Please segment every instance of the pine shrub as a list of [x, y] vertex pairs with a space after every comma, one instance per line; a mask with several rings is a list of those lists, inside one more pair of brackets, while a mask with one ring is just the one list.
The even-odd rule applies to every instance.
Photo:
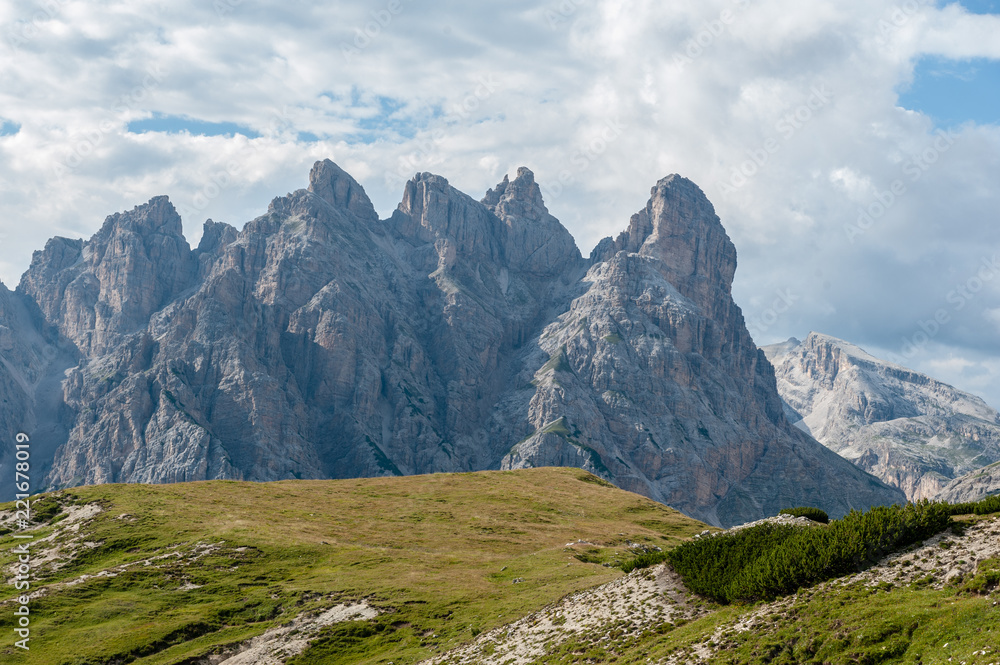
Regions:
[[976, 502], [968, 502], [956, 504], [951, 504], [949, 507], [951, 515], [964, 515], [968, 514], [985, 515], [1000, 512], [1000, 494], [996, 494], [985, 498]]
[[686, 543], [669, 552], [667, 558], [690, 590], [721, 603], [748, 602], [773, 599], [832, 578], [860, 571], [889, 553], [925, 539], [947, 528], [950, 524], [951, 506], [924, 501], [916, 504], [873, 507], [867, 512], [853, 511], [842, 519], [833, 521], [825, 529], [768, 523]]

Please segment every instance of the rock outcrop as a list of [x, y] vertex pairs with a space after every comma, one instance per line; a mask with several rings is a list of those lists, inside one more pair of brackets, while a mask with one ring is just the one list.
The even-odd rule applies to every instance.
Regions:
[[30, 487], [34, 492], [49, 471], [56, 449], [67, 440], [69, 417], [63, 401], [62, 386], [65, 370], [77, 363], [77, 354], [71, 344], [60, 343], [56, 332], [45, 327], [32, 301], [10, 291], [0, 282], [0, 435], [5, 443], [0, 449], [0, 476], [11, 479], [0, 488], [0, 501], [12, 500], [17, 492], [14, 484], [15, 440], [18, 434], [29, 435], [27, 451], [30, 455]]
[[785, 421], [771, 368], [750, 338], [730, 291], [737, 255], [710, 203], [693, 183], [675, 175], [658, 182], [649, 203], [617, 239], [605, 239], [586, 261], [568, 232], [546, 209], [532, 172], [522, 168], [476, 201], [451, 187], [445, 178], [422, 172], [406, 184], [400, 206], [381, 221], [360, 184], [329, 160], [313, 167], [308, 188], [273, 200], [267, 213], [239, 229], [209, 220], [194, 251], [181, 236], [179, 217], [164, 196], [112, 218], [87, 242], [53, 238], [23, 276], [18, 296], [38, 309], [39, 326], [80, 353], [62, 382], [61, 407], [69, 427], [47, 480], [51, 486], [114, 482], [167, 482], [208, 479], [336, 478], [551, 465], [575, 465], [717, 525], [764, 517], [792, 504], [818, 505], [833, 514], [904, 498], [818, 444]]
[[1000, 493], [1000, 462], [976, 470], [954, 480], [946, 485], [937, 496], [938, 499], [952, 503], [973, 502], [988, 496]]
[[25, 417], [29, 410], [33, 392], [29, 378], [26, 374], [32, 366], [33, 351], [25, 338], [24, 327], [27, 323], [22, 315], [14, 295], [0, 282], [0, 435], [7, 444], [3, 446], [0, 456], [0, 469], [6, 478], [14, 477], [9, 464], [12, 458], [9, 453], [16, 435], [26, 429]]
[[145, 329], [151, 316], [162, 309], [191, 281], [193, 256], [182, 232], [181, 218], [164, 195], [126, 213], [118, 213], [107, 218], [102, 228], [87, 243], [57, 237], [49, 241], [44, 250], [34, 253], [31, 266], [22, 278], [19, 290], [37, 303], [48, 322], [54, 325], [87, 356], [98, 356], [116, 347], [127, 334]]
[[844, 341], [812, 332], [803, 342], [794, 340], [764, 348], [775, 367], [778, 388], [791, 421], [834, 451], [886, 482], [903, 490], [910, 500], [937, 497], [953, 479], [1000, 460], [1000, 415], [979, 398], [907, 368], [883, 361]]

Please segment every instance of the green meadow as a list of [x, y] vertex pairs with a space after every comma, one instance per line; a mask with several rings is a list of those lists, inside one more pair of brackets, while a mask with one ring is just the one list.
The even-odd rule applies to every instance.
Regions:
[[[0, 609], [0, 660], [10, 664], [83, 665], [194, 663], [304, 615], [339, 604], [364, 602], [381, 612], [375, 620], [347, 622], [324, 628], [294, 663], [413, 663], [470, 640], [478, 634], [536, 610], [572, 592], [604, 583], [624, 574], [610, 564], [630, 558], [629, 544], [668, 548], [708, 527], [650, 500], [618, 490], [577, 468], [352, 480], [255, 483], [220, 481], [166, 485], [109, 485], [77, 488], [42, 496], [35, 505], [32, 588], [30, 652], [14, 648], [14, 599], [22, 593], [5, 584]], [[69, 508], [96, 502], [103, 510], [88, 521], [67, 525]], [[15, 559], [13, 534], [0, 535], [0, 566], [8, 572]], [[60, 566], [41, 560], [54, 545], [62, 548]], [[580, 539], [592, 553], [578, 556], [564, 546]]]

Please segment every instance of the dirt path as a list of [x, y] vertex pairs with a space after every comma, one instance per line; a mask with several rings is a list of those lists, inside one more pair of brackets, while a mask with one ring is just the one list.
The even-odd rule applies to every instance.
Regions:
[[638, 570], [605, 585], [573, 594], [550, 606], [512, 623], [479, 636], [474, 642], [423, 662], [427, 665], [527, 665], [565, 642], [584, 639], [599, 645], [612, 630], [622, 639], [662, 624], [695, 618], [704, 612], [687, 600], [687, 594], [678, 577], [663, 564], [646, 570]]

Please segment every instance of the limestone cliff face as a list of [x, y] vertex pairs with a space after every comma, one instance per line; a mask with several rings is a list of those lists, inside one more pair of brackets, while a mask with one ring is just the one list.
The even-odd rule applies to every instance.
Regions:
[[[18, 433], [26, 429], [25, 416], [28, 412], [32, 393], [31, 377], [25, 375], [32, 365], [32, 352], [23, 328], [27, 323], [22, 316], [14, 295], [0, 282], [0, 435], [7, 442], [0, 457], [0, 469], [8, 471], [10, 443]], [[6, 477], [11, 477], [11, 473], [6, 473]]]
[[[18, 433], [30, 434], [32, 490], [37, 489], [38, 484], [49, 470], [56, 449], [66, 441], [68, 424], [73, 418], [64, 405], [61, 383], [67, 368], [76, 364], [77, 355], [71, 344], [60, 344], [56, 331], [46, 329], [32, 301], [10, 291], [0, 282], [0, 434], [7, 443], [0, 448], [0, 476], [14, 479], [14, 441]], [[0, 501], [12, 500], [16, 491], [12, 481], [0, 489]]]
[[948, 483], [936, 497], [940, 500], [956, 503], [977, 501], [988, 496], [1000, 493], [1000, 461], [969, 473]]
[[208, 220], [199, 246], [192, 251], [180, 232], [180, 221], [166, 197], [112, 217], [89, 242], [54, 239], [35, 256], [17, 295], [37, 310], [38, 325], [80, 355], [61, 379], [60, 404], [68, 425], [47, 480], [52, 486], [112, 482], [166, 482], [219, 478], [263, 480], [408, 474], [556, 464], [586, 467], [621, 485], [719, 525], [760, 517], [792, 504], [820, 505], [833, 513], [903, 498], [786, 424], [770, 366], [753, 344], [730, 294], [736, 251], [700, 189], [676, 175], [658, 182], [649, 204], [618, 239], [603, 241], [589, 261], [582, 258], [567, 230], [547, 212], [531, 171], [520, 169], [476, 202], [439, 176], [419, 173], [406, 185], [397, 211], [381, 221], [360, 184], [332, 162], [314, 166], [308, 188], [273, 200], [266, 214], [238, 229]]
[[779, 388], [790, 418], [797, 426], [834, 451], [888, 483], [903, 490], [910, 500], [937, 497], [953, 479], [1000, 460], [1000, 415], [979, 398], [917, 372], [878, 359], [849, 343], [813, 332], [802, 342], [795, 340], [765, 348], [776, 369]]
[[22, 279], [19, 289], [39, 305], [47, 321], [53, 324], [86, 355], [100, 355], [118, 345], [125, 335], [145, 328], [152, 314], [160, 310], [190, 282], [192, 275], [190, 248], [183, 236], [181, 219], [166, 197], [156, 197], [144, 206], [108, 217], [100, 231], [88, 243], [54, 237], [41, 252], [35, 252], [31, 266]]
[[532, 378], [537, 387], [525, 416], [536, 429], [502, 461], [505, 468], [550, 465], [579, 465], [612, 479], [622, 487], [654, 498], [711, 523], [733, 524], [758, 514], [772, 514], [791, 504], [821, 505], [838, 514], [892, 497], [871, 478], [846, 467], [842, 461], [790, 427], [783, 415], [770, 365], [752, 342], [730, 294], [736, 259], [735, 249], [702, 191], [685, 178], [670, 176], [657, 184], [645, 209], [633, 217], [628, 232], [599, 244], [594, 264], [584, 279], [585, 292], [573, 300], [569, 311], [544, 329], [538, 343], [545, 354]]

